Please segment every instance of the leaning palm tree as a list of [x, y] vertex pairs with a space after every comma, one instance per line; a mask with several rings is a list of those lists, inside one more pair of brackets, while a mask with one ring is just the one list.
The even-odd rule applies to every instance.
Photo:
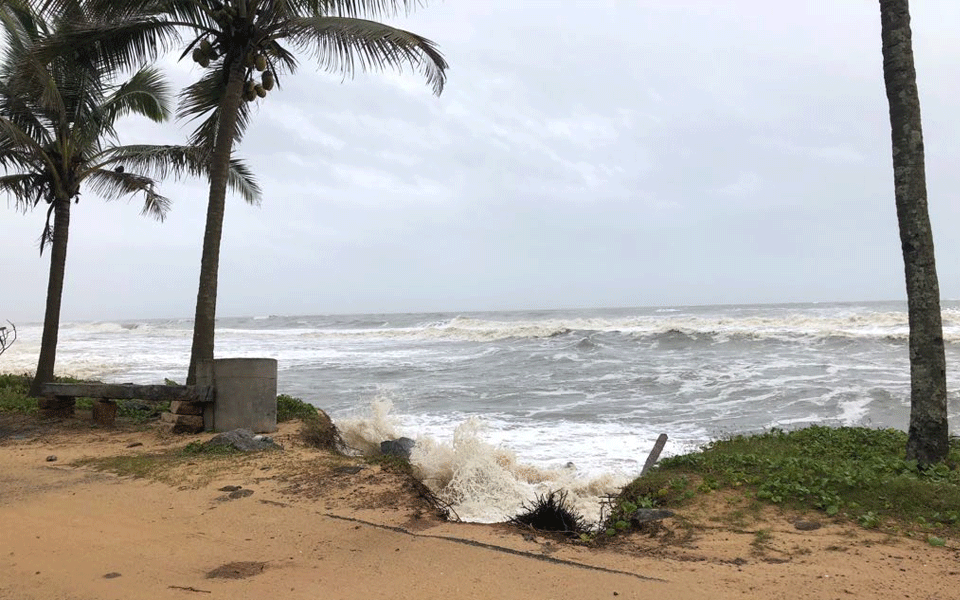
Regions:
[[213, 360], [219, 258], [228, 165], [235, 145], [241, 138], [250, 119], [249, 104], [265, 97], [278, 84], [281, 76], [293, 73], [298, 65], [298, 53], [311, 55], [322, 67], [351, 76], [355, 71], [408, 66], [422, 73], [438, 95], [445, 84], [447, 63], [430, 39], [368, 19], [389, 16], [412, 7], [415, 0], [126, 0], [122, 4], [111, 0], [90, 0], [85, 4], [92, 14], [101, 15], [102, 22], [92, 29], [77, 32], [77, 38], [97, 42], [104, 50], [104, 54], [122, 66], [146, 56], [155, 57], [159, 51], [184, 38], [181, 59], [189, 55], [203, 70], [202, 77], [183, 91], [179, 117], [199, 121], [190, 141], [211, 149], [210, 187], [188, 380], [194, 384], [199, 361]]
[[[13, 198], [16, 206], [25, 211], [45, 203], [48, 217], [39, 240], [41, 252], [50, 246], [50, 269], [40, 355], [30, 394], [39, 395], [42, 384], [53, 380], [71, 209], [80, 199], [82, 185], [107, 200], [141, 193], [144, 199], [143, 213], [162, 220], [171, 202], [155, 190], [156, 180], [171, 175], [205, 173], [209, 160], [205, 148], [193, 146], [120, 145], [114, 124], [125, 115], [140, 115], [157, 122], [169, 117], [170, 90], [159, 72], [151, 67], [140, 68], [119, 84], [119, 71], [98, 58], [97, 48], [78, 45], [57, 55], [46, 55], [46, 49], [61, 34], [84, 22], [79, 3], [64, 7], [54, 16], [7, 4], [0, 13], [6, 45], [0, 66], [0, 164], [5, 172], [0, 178], [0, 189]], [[243, 164], [227, 165], [233, 186], [251, 202], [260, 196], [257, 185]]]
[[945, 358], [939, 288], [932, 231], [928, 212], [920, 106], [912, 48], [909, 5], [908, 0], [880, 0], [883, 70], [891, 124], [895, 198], [905, 272], [908, 307], [911, 380], [911, 407], [906, 456], [923, 467], [944, 460], [949, 452], [949, 442]]

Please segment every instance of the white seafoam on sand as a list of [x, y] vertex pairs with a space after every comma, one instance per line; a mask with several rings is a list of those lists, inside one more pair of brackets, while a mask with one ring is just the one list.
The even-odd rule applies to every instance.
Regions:
[[[592, 524], [600, 522], [603, 498], [615, 493], [630, 480], [629, 476], [609, 473], [597, 476], [581, 473], [572, 462], [554, 469], [537, 467], [519, 462], [513, 452], [503, 447], [495, 446], [481, 439], [486, 427], [481, 418], [473, 416], [457, 426], [449, 443], [426, 435], [418, 437], [410, 458], [416, 474], [441, 500], [452, 508], [456, 518], [468, 522], [491, 523], [506, 521], [517, 514], [535, 498], [553, 491], [565, 491], [568, 506]], [[392, 403], [387, 399], [374, 400], [365, 416], [340, 420], [336, 423], [347, 445], [366, 455], [378, 455], [381, 441], [403, 437], [402, 425], [391, 415]]]

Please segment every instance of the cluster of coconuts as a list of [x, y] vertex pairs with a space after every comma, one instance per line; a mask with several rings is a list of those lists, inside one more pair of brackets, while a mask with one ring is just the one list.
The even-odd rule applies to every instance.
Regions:
[[192, 52], [192, 59], [202, 67], [204, 68], [208, 67], [211, 61], [217, 59], [219, 55], [217, 51], [207, 39], [203, 39], [200, 43]]
[[248, 68], [254, 68], [261, 73], [260, 82], [256, 82], [252, 77], [246, 81], [243, 94], [245, 100], [249, 102], [258, 98], [264, 98], [268, 92], [274, 87], [275, 81], [275, 76], [272, 71], [267, 69], [267, 60], [265, 55], [259, 52], [252, 52], [247, 55], [245, 63]]

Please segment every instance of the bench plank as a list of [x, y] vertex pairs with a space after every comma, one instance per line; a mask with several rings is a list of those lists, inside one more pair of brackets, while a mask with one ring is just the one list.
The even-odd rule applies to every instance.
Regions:
[[178, 401], [208, 403], [214, 401], [215, 397], [214, 387], [206, 386], [155, 385], [119, 384], [65, 384], [49, 383], [42, 386], [41, 395], [48, 397], [81, 397], [111, 399], [136, 399], [146, 401]]

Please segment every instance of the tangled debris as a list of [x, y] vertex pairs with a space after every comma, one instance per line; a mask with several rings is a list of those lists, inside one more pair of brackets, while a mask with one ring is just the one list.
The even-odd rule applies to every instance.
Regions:
[[557, 532], [569, 535], [578, 535], [590, 532], [585, 519], [573, 509], [567, 506], [567, 493], [562, 491], [551, 491], [544, 495], [537, 495], [531, 506], [523, 505], [523, 511], [508, 520], [512, 524], [543, 532]]

